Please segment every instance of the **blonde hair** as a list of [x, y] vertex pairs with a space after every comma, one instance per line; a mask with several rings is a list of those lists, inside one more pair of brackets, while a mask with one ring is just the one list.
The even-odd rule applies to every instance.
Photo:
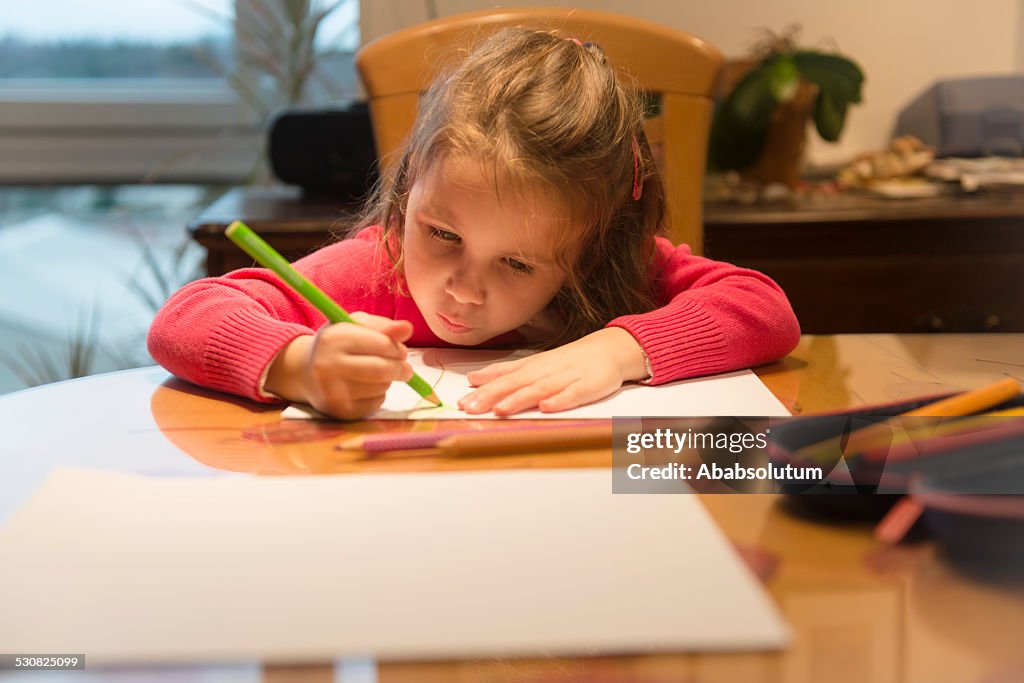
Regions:
[[500, 30], [481, 42], [456, 67], [439, 76], [421, 98], [419, 112], [403, 154], [393, 171], [379, 182], [360, 223], [383, 225], [383, 243], [397, 270], [402, 268], [401, 241], [407, 197], [414, 182], [429, 166], [448, 155], [468, 157], [491, 163], [497, 176], [523, 187], [539, 189], [563, 201], [571, 225], [559, 237], [555, 257], [568, 279], [551, 303], [564, 325], [564, 332], [542, 346], [552, 348], [595, 331], [617, 316], [653, 310], [655, 301], [650, 271], [655, 236], [661, 229], [665, 209], [663, 188], [643, 132], [643, 112], [637, 93], [617, 76], [598, 45], [569, 39], [555, 31], [519, 27]]

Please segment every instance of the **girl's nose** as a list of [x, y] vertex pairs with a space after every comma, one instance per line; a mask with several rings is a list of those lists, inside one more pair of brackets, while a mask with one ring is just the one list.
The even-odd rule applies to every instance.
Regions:
[[460, 304], [475, 305], [483, 304], [485, 298], [482, 280], [467, 269], [459, 269], [450, 274], [446, 282], [445, 289], [448, 294]]

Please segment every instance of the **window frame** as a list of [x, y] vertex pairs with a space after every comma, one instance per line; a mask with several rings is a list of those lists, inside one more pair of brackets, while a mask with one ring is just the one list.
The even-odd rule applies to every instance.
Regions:
[[76, 80], [58, 80], [47, 83], [11, 82], [0, 88], [0, 183], [66, 182], [153, 182], [238, 181], [246, 176], [258, 159], [262, 137], [259, 124], [224, 83], [180, 82], [160, 87], [119, 80], [99, 87]]

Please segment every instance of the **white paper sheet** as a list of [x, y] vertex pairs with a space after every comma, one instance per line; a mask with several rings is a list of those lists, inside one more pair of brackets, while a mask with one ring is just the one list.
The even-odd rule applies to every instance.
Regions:
[[789, 635], [773, 604], [693, 495], [612, 495], [609, 469], [258, 478], [160, 479], [99, 471], [57, 470], [1, 532], [0, 641], [9, 652], [82, 652], [91, 665], [258, 660], [266, 662], [327, 661], [349, 656], [372, 656], [387, 660], [513, 656], [561, 656], [635, 652], [769, 649], [783, 646]]
[[[698, 378], [655, 387], [632, 383], [624, 386], [615, 394], [603, 400], [571, 410], [557, 413], [525, 412], [504, 419], [608, 419], [616, 416], [679, 417], [734, 416], [790, 416], [785, 408], [750, 369], [715, 376]], [[470, 371], [485, 367], [491, 363], [517, 359], [529, 355], [531, 351], [515, 350], [413, 349], [408, 356], [412, 366], [432, 387], [446, 405], [439, 408], [431, 406], [401, 381], [392, 384], [381, 409], [368, 419], [481, 419], [494, 415], [470, 415], [455, 407], [458, 400], [473, 390], [466, 377]], [[295, 419], [331, 419], [308, 406], [297, 404], [284, 410], [281, 417]]]

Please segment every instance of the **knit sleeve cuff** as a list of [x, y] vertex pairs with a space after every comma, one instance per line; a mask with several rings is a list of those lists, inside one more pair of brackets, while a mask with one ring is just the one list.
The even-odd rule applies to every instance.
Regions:
[[728, 360], [727, 346], [725, 336], [719, 326], [698, 300], [677, 301], [647, 314], [621, 316], [609, 322], [607, 327], [619, 327], [629, 332], [639, 343], [650, 364], [650, 377], [645, 383], [653, 385], [663, 384], [685, 378], [714, 374], [723, 370]]
[[229, 314], [214, 330], [204, 350], [203, 358], [209, 385], [262, 402], [277, 402], [281, 399], [264, 391], [262, 386], [269, 365], [281, 350], [290, 342], [299, 336], [315, 334], [315, 330], [303, 325], [275, 320], [268, 316], [250, 311], [243, 310]]

